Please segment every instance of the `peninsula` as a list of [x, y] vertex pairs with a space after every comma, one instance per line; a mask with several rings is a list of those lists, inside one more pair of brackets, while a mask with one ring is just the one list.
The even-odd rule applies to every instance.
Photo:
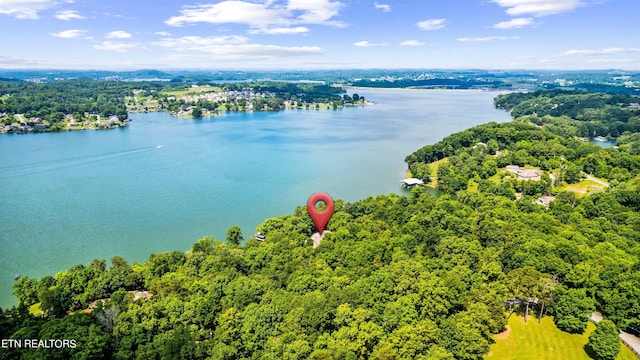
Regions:
[[49, 132], [95, 129], [111, 129], [129, 125], [128, 113], [136, 112], [166, 111], [176, 116], [197, 118], [220, 115], [228, 111], [277, 111], [287, 109], [338, 109], [347, 106], [357, 106], [366, 104], [366, 100], [357, 94], [349, 95], [341, 86], [333, 86], [318, 82], [304, 82], [296, 83], [267, 81], [217, 84], [205, 83], [145, 81], [141, 82], [85, 79], [72, 79], [48, 82], [32, 82], [17, 80], [0, 80], [0, 133], [26, 133]]

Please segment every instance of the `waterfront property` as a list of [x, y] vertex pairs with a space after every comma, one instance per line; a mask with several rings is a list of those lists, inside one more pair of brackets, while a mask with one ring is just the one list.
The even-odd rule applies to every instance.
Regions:
[[1, 218], [11, 220], [0, 222], [0, 233], [5, 253], [16, 256], [0, 257], [0, 267], [7, 276], [0, 277], [0, 307], [16, 303], [11, 294], [15, 273], [38, 278], [96, 258], [109, 259], [116, 255], [125, 255], [129, 262], [143, 261], [152, 253], [179, 249], [186, 250], [198, 239], [210, 234], [223, 241], [230, 225], [240, 226], [245, 234], [253, 234], [264, 219], [290, 213], [314, 192], [327, 190], [337, 199], [353, 201], [381, 194], [405, 192], [399, 181], [407, 171], [402, 159], [411, 151], [427, 143], [433, 143], [450, 134], [487, 121], [505, 122], [511, 119], [508, 113], [494, 108], [492, 101], [497, 93], [412, 90], [357, 90], [376, 105], [331, 111], [240, 112], [194, 121], [180, 121], [165, 112], [131, 113], [132, 125], [115, 131], [77, 131], [39, 134], [35, 136], [3, 135], [0, 142]]
[[401, 180], [401, 185], [406, 188], [411, 188], [415, 186], [424, 185], [424, 183], [422, 180], [414, 178], [409, 178]]

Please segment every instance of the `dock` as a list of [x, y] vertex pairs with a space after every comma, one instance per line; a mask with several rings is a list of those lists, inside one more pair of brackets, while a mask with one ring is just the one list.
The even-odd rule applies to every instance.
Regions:
[[406, 188], [411, 188], [418, 185], [424, 185], [424, 183], [422, 180], [415, 178], [409, 178], [401, 180], [401, 185]]

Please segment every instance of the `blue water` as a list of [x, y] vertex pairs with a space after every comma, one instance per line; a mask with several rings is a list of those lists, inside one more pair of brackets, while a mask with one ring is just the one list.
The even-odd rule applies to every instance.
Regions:
[[108, 259], [118, 254], [131, 262], [142, 262], [155, 252], [187, 249], [200, 238], [211, 234], [223, 241], [229, 226], [239, 225], [247, 239], [264, 219], [292, 213], [296, 206], [305, 205], [308, 196], [317, 191], [329, 192], [334, 198], [354, 201], [373, 195], [402, 192], [399, 181], [405, 174], [404, 157], [421, 146], [435, 142], [447, 135], [481, 123], [510, 120], [508, 114], [492, 107], [493, 92], [406, 90], [356, 90], [357, 93], [375, 101], [375, 105], [334, 110], [294, 110], [278, 112], [236, 113], [200, 120], [175, 118], [165, 113], [133, 114], [130, 127], [112, 130], [0, 136], [0, 307], [16, 303], [11, 294], [14, 273], [38, 278], [96, 258]]
[[592, 139], [588, 141], [591, 143], [597, 145], [603, 148], [607, 148], [616, 146], [617, 145], [617, 141], [615, 140], [599, 141]]

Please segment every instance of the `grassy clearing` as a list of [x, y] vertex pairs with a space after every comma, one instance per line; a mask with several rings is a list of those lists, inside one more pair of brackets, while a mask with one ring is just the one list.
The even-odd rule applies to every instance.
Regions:
[[487, 179], [489, 180], [496, 184], [499, 184], [501, 179], [505, 176], [508, 176], [512, 174], [507, 170], [505, 169], [498, 169], [496, 173], [492, 176]]
[[598, 183], [591, 180], [583, 180], [575, 184], [568, 184], [555, 188], [556, 191], [561, 191], [565, 190], [574, 192], [580, 195], [584, 195], [605, 190], [606, 187]]
[[194, 87], [184, 90], [170, 91], [162, 92], [163, 95], [170, 96], [174, 96], [178, 98], [185, 96], [211, 92], [220, 92], [223, 90], [219, 87], [207, 86], [198, 86]]
[[432, 176], [430, 177], [430, 181], [424, 185], [426, 185], [432, 187], [437, 187], [437, 177], [438, 167], [441, 165], [449, 162], [449, 158], [444, 158], [437, 161], [430, 163], [429, 164], [429, 168], [430, 166]]
[[[540, 324], [533, 316], [525, 325], [523, 317], [513, 315], [509, 319], [507, 331], [501, 334], [494, 335], [495, 343], [491, 345], [489, 354], [484, 359], [489, 360], [540, 360], [545, 359], [568, 360], [590, 360], [584, 349], [588, 341], [589, 334], [595, 330], [595, 325], [589, 321], [587, 329], [583, 334], [571, 334], [563, 332], [557, 328], [553, 322], [553, 318], [548, 316], [543, 318]], [[636, 356], [623, 344], [616, 360], [637, 360]]]

